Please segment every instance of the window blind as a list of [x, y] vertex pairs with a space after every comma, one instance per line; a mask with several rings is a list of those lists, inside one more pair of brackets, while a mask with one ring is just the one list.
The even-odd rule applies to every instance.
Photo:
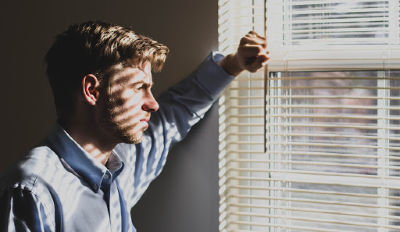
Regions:
[[219, 0], [219, 38], [220, 50], [227, 53], [233, 52], [240, 38], [250, 30], [267, 34], [272, 58], [267, 68], [254, 74], [242, 73], [220, 97], [220, 154], [219, 158], [220, 178], [220, 231], [400, 231], [400, 115], [399, 10], [400, 1], [334, 0], [299, 0], [267, 1]]

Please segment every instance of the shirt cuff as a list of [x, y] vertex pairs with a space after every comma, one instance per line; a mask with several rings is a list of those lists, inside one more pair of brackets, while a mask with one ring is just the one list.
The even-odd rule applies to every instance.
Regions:
[[212, 98], [218, 98], [219, 96], [226, 87], [235, 77], [235, 76], [228, 74], [223, 68], [218, 65], [218, 62], [224, 58], [224, 55], [218, 52], [211, 52], [205, 60], [200, 66], [197, 71], [197, 80], [200, 84], [208, 93]]

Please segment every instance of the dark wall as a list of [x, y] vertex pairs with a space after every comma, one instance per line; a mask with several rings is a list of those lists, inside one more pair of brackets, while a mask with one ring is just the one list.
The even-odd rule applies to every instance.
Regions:
[[[154, 76], [156, 95], [181, 79], [192, 71], [207, 55], [212, 50], [217, 49], [217, 0], [189, 1], [185, 0], [109, 1], [85, 1], [81, 0], [57, 1], [53, 0], [41, 1], [24, 0], [26, 1], [3, 1], [0, 6], [1, 84], [0, 98], [2, 104], [0, 118], [1, 125], [0, 140], [2, 148], [0, 170], [4, 170], [8, 166], [46, 135], [55, 120], [55, 113], [50, 89], [45, 76], [44, 55], [51, 44], [55, 35], [65, 29], [68, 25], [88, 20], [103, 20], [127, 26], [133, 26], [136, 32], [147, 35], [168, 45], [172, 49], [163, 72]], [[195, 127], [189, 136], [172, 150], [165, 169], [161, 175], [151, 186], [143, 198], [133, 210], [133, 220], [139, 231], [149, 232], [158, 231], [176, 232], [218, 231], [217, 126], [217, 110], [214, 106], [204, 121]]]

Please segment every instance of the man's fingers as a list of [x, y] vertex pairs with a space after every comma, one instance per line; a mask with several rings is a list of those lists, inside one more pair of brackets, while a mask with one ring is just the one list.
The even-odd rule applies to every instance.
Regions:
[[252, 56], [256, 56], [262, 54], [266, 54], [268, 53], [263, 46], [259, 45], [251, 45], [245, 44], [247, 45], [241, 46], [238, 49], [241, 54], [246, 57]]
[[250, 31], [247, 35], [255, 36], [260, 39], [265, 40], [266, 40], [266, 37], [262, 36], [256, 32], [254, 31]]
[[265, 39], [261, 39], [255, 36], [249, 36], [247, 35], [241, 38], [239, 46], [243, 46], [248, 44], [249, 45], [260, 45], [265, 48], [267, 47], [267, 41]]
[[264, 47], [268, 46], [267, 45], [267, 41], [265, 39], [261, 39], [253, 36], [247, 36], [247, 35], [243, 37], [242, 38], [240, 41], [240, 45], [251, 44], [258, 44], [263, 46]]
[[269, 59], [269, 51], [267, 51], [267, 43], [266, 38], [251, 30], [248, 34], [241, 38], [238, 49], [236, 55], [238, 58], [239, 64], [241, 68], [247, 70], [251, 72], [255, 72], [264, 66]]
[[269, 56], [268, 56], [270, 52], [265, 49], [260, 45], [245, 45], [238, 48], [238, 52], [242, 58], [243, 56], [245, 60], [244, 62], [246, 66], [253, 63], [257, 58], [261, 57], [265, 57], [266, 60], [270, 59], [269, 58]]
[[265, 55], [261, 55], [254, 59], [253, 59], [252, 63], [250, 63], [246, 65], [246, 69], [251, 72], [255, 72], [264, 66], [269, 59], [269, 56]]

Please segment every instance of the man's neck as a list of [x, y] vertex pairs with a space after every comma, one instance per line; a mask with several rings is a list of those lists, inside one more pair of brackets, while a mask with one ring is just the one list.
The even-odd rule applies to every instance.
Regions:
[[92, 126], [88, 123], [72, 122], [74, 123], [68, 123], [64, 125], [61, 125], [74, 140], [92, 157], [100, 162], [104, 165], [106, 164], [110, 156], [113, 149], [116, 145], [116, 143], [110, 143], [110, 140], [104, 137], [100, 131], [96, 127]]

